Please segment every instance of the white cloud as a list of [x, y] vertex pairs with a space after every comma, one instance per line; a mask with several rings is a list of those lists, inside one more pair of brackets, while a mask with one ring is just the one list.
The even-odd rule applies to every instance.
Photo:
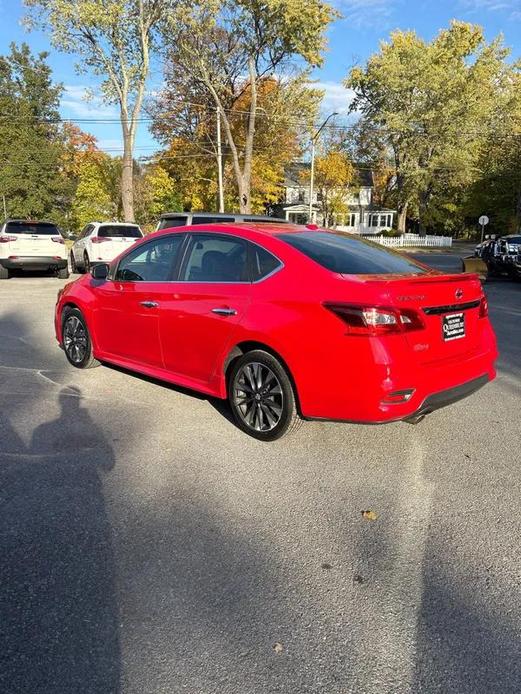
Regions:
[[330, 81], [320, 81], [312, 85], [317, 88], [324, 91], [324, 96], [321, 107], [323, 112], [328, 114], [334, 112], [344, 115], [348, 113], [350, 105], [353, 99], [354, 95], [353, 91], [344, 87], [341, 83]]
[[395, 8], [396, 0], [337, 0], [337, 5], [339, 9], [348, 23], [355, 28], [360, 29], [366, 29], [371, 28], [375, 30], [380, 30], [389, 28], [392, 16]]
[[85, 118], [99, 118], [112, 119], [118, 117], [118, 111], [114, 106], [106, 104], [99, 96], [89, 97], [89, 90], [86, 86], [80, 85], [65, 85], [61, 101], [61, 108], [69, 113], [65, 114], [72, 117]]
[[521, 4], [520, 0], [460, 0], [461, 6], [471, 12], [476, 13], [484, 11], [493, 12], [502, 12], [508, 15], [509, 19], [513, 21], [521, 20]]

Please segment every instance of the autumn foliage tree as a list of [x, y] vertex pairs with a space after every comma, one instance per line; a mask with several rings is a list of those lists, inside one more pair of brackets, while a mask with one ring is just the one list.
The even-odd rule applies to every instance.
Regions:
[[[180, 98], [177, 72], [168, 71], [165, 90], [148, 107], [153, 119], [153, 133], [168, 148], [157, 158], [175, 182], [184, 209], [217, 210], [217, 175], [216, 112], [213, 103], [204, 92], [192, 90], [188, 98]], [[310, 129], [319, 107], [321, 92], [310, 85], [305, 74], [282, 80], [271, 77], [260, 80], [257, 86], [257, 110], [255, 146], [252, 156], [250, 191], [250, 209], [254, 212], [264, 212], [281, 198], [285, 166], [300, 156], [303, 144], [302, 136]], [[240, 152], [244, 151], [248, 136], [248, 116], [252, 95], [247, 83], [241, 93], [227, 113], [227, 117], [234, 141]], [[228, 209], [235, 209], [240, 206], [235, 177], [232, 152], [225, 142], [223, 148], [225, 201]]]
[[[164, 28], [164, 37], [167, 48], [166, 58], [185, 79], [179, 82], [180, 94], [204, 93], [219, 111], [236, 186], [240, 212], [252, 212], [252, 182], [257, 129], [259, 117], [259, 88], [267, 78], [284, 71], [294, 58], [310, 66], [320, 65], [325, 44], [325, 32], [336, 13], [330, 5], [322, 0], [308, 0], [304, 4], [298, 0], [266, 0], [260, 3], [255, 0], [198, 0], [194, 2], [181, 3], [177, 12], [168, 13]], [[249, 91], [247, 111], [243, 114], [245, 133], [243, 143], [237, 141], [231, 116], [246, 91]], [[184, 89], [187, 81], [191, 84], [189, 90]]]

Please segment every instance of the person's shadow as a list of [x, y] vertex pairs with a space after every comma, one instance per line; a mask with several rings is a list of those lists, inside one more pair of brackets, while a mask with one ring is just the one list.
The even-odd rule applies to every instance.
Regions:
[[[80, 390], [67, 387], [60, 392], [61, 411], [58, 418], [35, 428], [30, 445], [26, 447], [8, 419], [0, 415], [0, 691], [8, 693], [47, 694], [69, 693], [112, 694], [119, 691], [120, 659], [118, 628], [118, 612], [114, 582], [114, 563], [111, 542], [111, 531], [104, 504], [100, 470], [110, 471], [114, 464], [114, 452], [82, 403]], [[16, 402], [16, 411], [20, 413], [25, 403]], [[16, 423], [16, 413], [12, 412], [12, 422]]]

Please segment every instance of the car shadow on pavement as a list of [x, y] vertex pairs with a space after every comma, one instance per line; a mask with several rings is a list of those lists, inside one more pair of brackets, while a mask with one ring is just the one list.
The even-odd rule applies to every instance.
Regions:
[[0, 422], [0, 551], [2, 566], [0, 589], [0, 692], [56, 694], [78, 692], [89, 694], [115, 694], [119, 691], [120, 655], [111, 530], [104, 503], [101, 476], [113, 468], [114, 460], [112, 449], [84, 406], [79, 389], [66, 386], [59, 394], [60, 413], [56, 418], [35, 428], [29, 441], [17, 432], [37, 406], [42, 412], [42, 405], [30, 391], [13, 393], [1, 399]]
[[107, 362], [103, 362], [103, 367], [108, 368], [157, 386], [198, 400], [206, 401], [224, 418], [236, 427], [236, 423], [227, 401], [219, 398], [210, 396], [200, 392], [142, 374]]

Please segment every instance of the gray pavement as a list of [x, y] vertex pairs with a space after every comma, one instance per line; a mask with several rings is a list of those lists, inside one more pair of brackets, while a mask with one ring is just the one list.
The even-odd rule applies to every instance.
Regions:
[[[308, 422], [293, 436], [268, 446], [245, 436], [224, 416], [221, 406], [202, 397], [106, 367], [80, 372], [68, 366], [53, 337], [52, 314], [59, 279], [30, 277], [0, 283], [0, 657], [1, 693], [262, 694], [274, 692], [339, 694], [428, 693], [489, 694], [521, 691], [521, 418], [521, 285], [497, 281], [486, 286], [501, 351], [499, 379], [471, 398], [432, 415], [418, 426], [395, 424], [377, 427]], [[429, 254], [426, 262], [447, 264], [447, 259]], [[378, 520], [364, 520], [362, 510], [374, 510]]]

